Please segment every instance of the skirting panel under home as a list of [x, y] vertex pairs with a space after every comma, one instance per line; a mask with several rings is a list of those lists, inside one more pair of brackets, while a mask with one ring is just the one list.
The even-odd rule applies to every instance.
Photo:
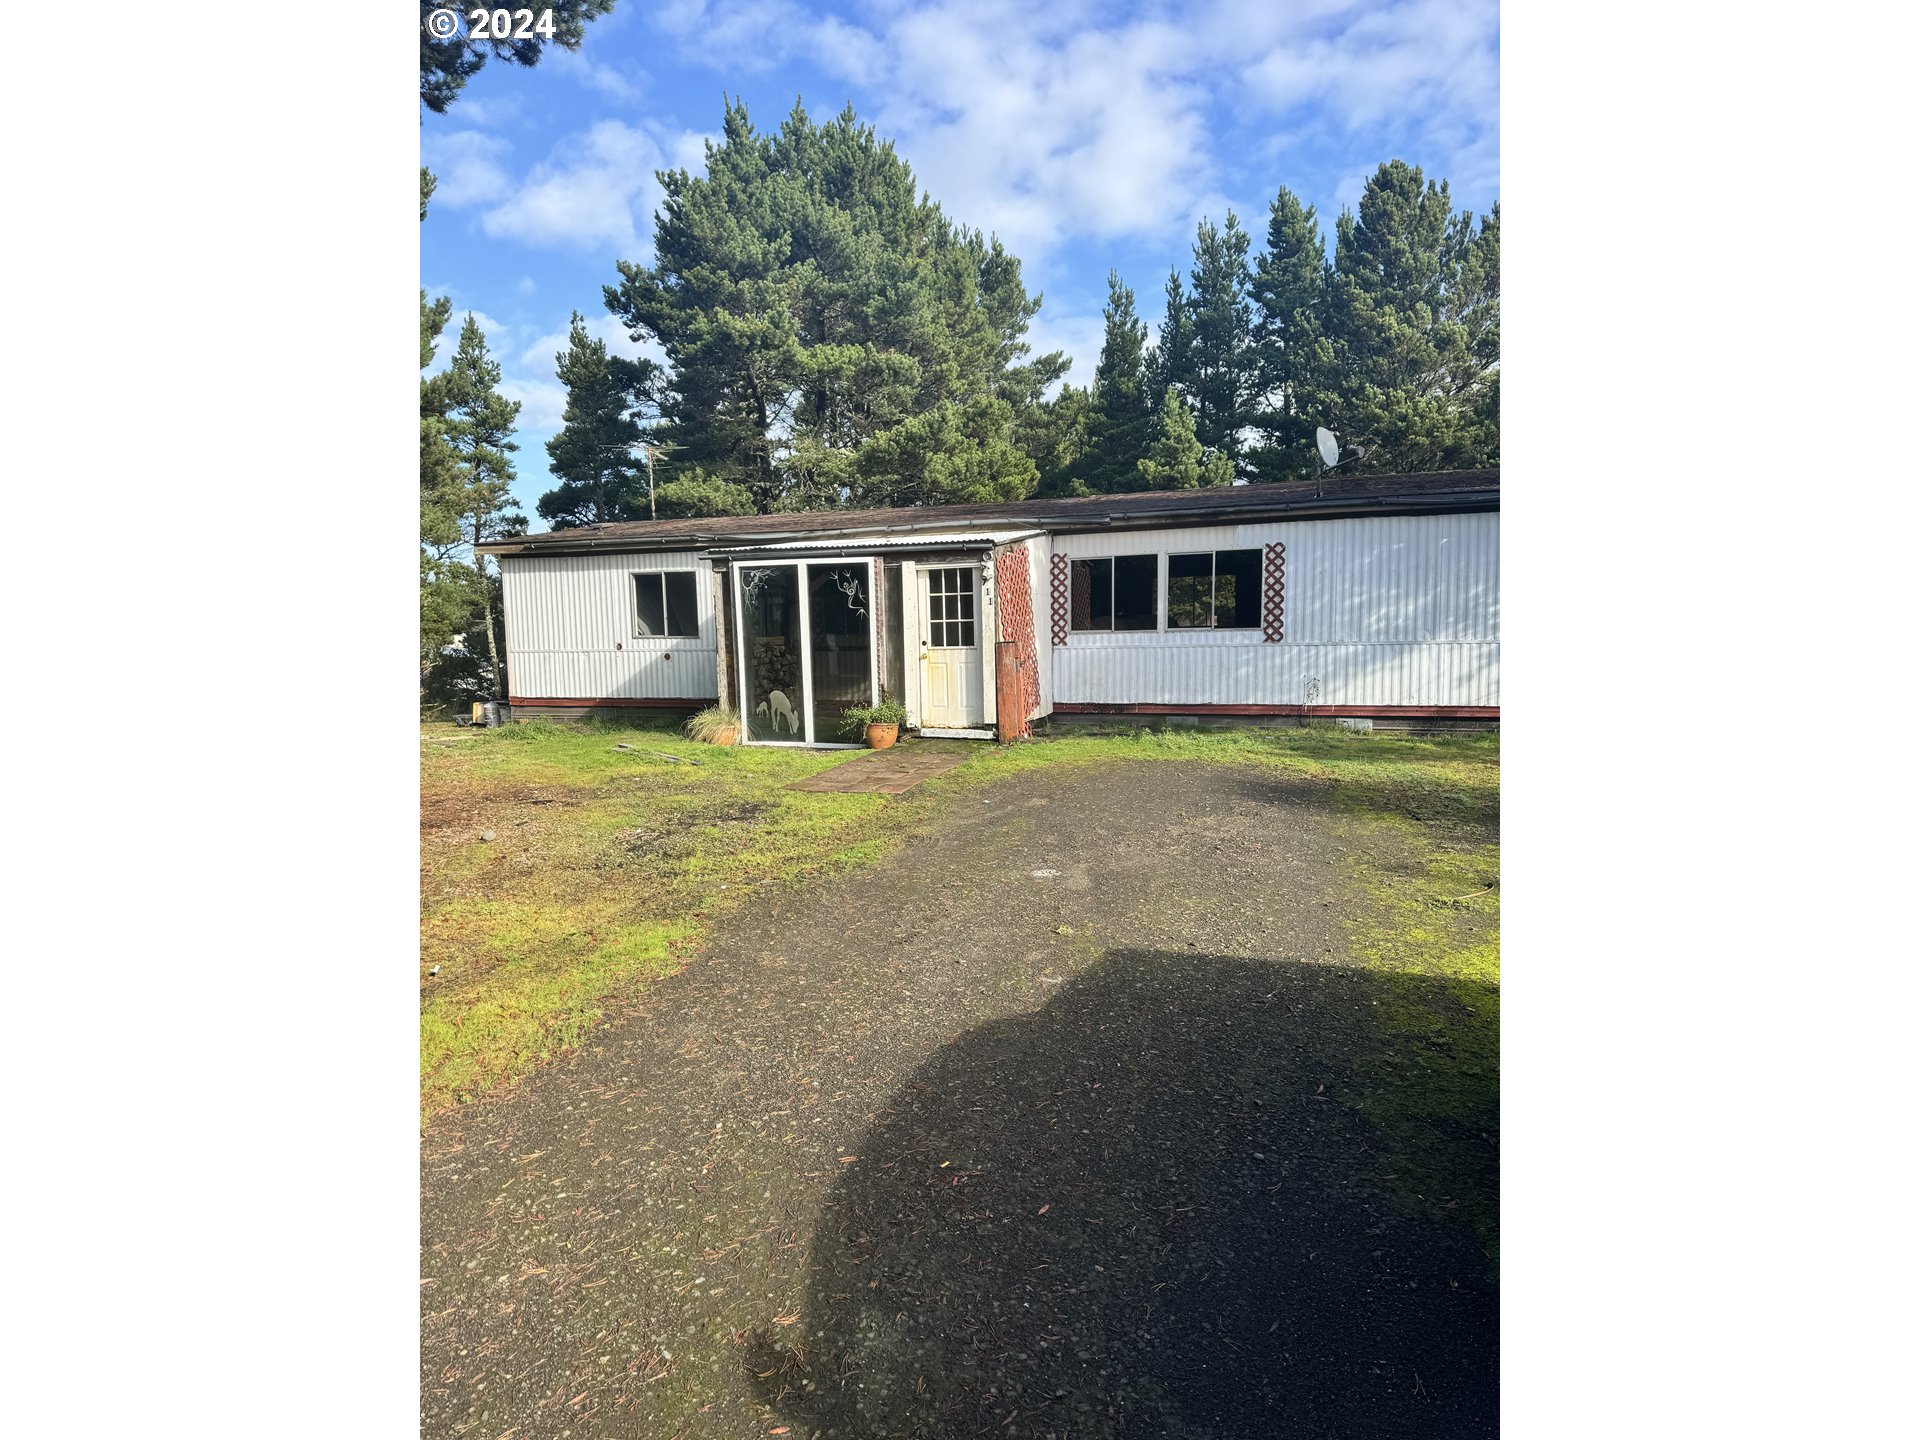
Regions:
[[558, 698], [510, 697], [509, 704], [513, 718], [583, 719], [596, 714], [694, 713], [716, 703], [716, 697], [686, 698]]

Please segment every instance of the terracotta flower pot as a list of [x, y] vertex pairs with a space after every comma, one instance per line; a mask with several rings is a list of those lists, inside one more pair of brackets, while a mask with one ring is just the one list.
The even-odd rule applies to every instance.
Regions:
[[878, 750], [891, 747], [896, 743], [899, 728], [897, 724], [869, 724], [864, 732], [868, 747]]
[[738, 726], [729, 726], [715, 732], [711, 743], [721, 746], [732, 746], [737, 743], [739, 731]]

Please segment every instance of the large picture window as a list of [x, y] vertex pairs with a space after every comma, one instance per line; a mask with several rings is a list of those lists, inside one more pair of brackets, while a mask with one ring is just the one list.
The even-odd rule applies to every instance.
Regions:
[[1262, 553], [1258, 548], [1169, 555], [1168, 628], [1257, 629], [1260, 624]]
[[636, 618], [636, 635], [640, 637], [698, 637], [699, 631], [696, 574], [691, 571], [668, 571], [634, 575], [637, 607]]
[[1093, 559], [1074, 559], [1071, 564], [1071, 629], [1078, 631], [1152, 631], [1158, 628], [1159, 557], [1155, 554]]

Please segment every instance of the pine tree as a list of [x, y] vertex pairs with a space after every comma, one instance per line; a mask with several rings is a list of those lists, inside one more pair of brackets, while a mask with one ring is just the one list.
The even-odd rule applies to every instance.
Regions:
[[459, 541], [451, 507], [458, 488], [457, 460], [449, 443], [446, 424], [448, 404], [445, 376], [424, 374], [435, 359], [439, 339], [450, 316], [452, 302], [445, 296], [429, 302], [424, 288], [420, 292], [420, 366], [422, 373], [420, 396], [420, 492], [422, 545], [445, 548]]
[[1122, 283], [1117, 272], [1110, 272], [1103, 345], [1094, 380], [1087, 419], [1087, 453], [1076, 473], [1086, 492], [1110, 492], [1132, 488], [1137, 479], [1137, 462], [1144, 456], [1154, 433], [1154, 417], [1146, 386], [1145, 361], [1146, 326], [1137, 318], [1133, 291]]
[[500, 660], [495, 620], [499, 608], [497, 568], [474, 548], [491, 540], [524, 533], [526, 521], [510, 488], [515, 474], [511, 454], [519, 448], [511, 437], [520, 407], [497, 392], [502, 370], [488, 352], [485, 336], [471, 312], [462, 326], [457, 349], [444, 379], [448, 438], [457, 464], [460, 543], [470, 556], [478, 590], [491, 686], [496, 697], [505, 698], [505, 672]]
[[1193, 380], [1191, 323], [1180, 271], [1176, 267], [1170, 270], [1164, 291], [1165, 305], [1155, 345], [1146, 357], [1144, 368], [1150, 407], [1157, 417], [1164, 396], [1169, 389], [1185, 392]]
[[[462, 540], [459, 519], [460, 469], [448, 432], [448, 401], [445, 375], [422, 376], [421, 387], [419, 500], [421, 553], [420, 646], [423, 666], [429, 665], [459, 631], [474, 595], [468, 573], [452, 556]], [[440, 335], [449, 317], [452, 302], [444, 297], [429, 303], [424, 288], [421, 292], [421, 371], [432, 365]]]
[[1091, 493], [1082, 477], [1087, 464], [1092, 398], [1088, 387], [1063, 384], [1055, 396], [1022, 410], [1016, 424], [1016, 443], [1034, 462], [1039, 476], [1033, 494], [1043, 498], [1060, 498]]
[[444, 7], [444, 0], [421, 0], [420, 103], [435, 114], [444, 114], [470, 78], [484, 67], [489, 56], [528, 67], [536, 66], [548, 42], [576, 52], [582, 43], [585, 23], [611, 12], [615, 0], [543, 0], [542, 15], [551, 15], [554, 33], [551, 38], [539, 35], [501, 40], [478, 40], [464, 30], [456, 39], [436, 39], [426, 25], [429, 14]]
[[1343, 213], [1337, 224], [1328, 327], [1333, 370], [1330, 430], [1366, 453], [1352, 468], [1417, 471], [1497, 464], [1498, 457], [1498, 212], [1476, 225], [1470, 213], [1452, 214], [1446, 182], [1425, 182], [1421, 171], [1397, 160], [1382, 165], [1366, 186], [1356, 213]]
[[1441, 320], [1448, 328], [1448, 342], [1443, 351], [1445, 386], [1465, 412], [1463, 426], [1471, 437], [1461, 465], [1494, 466], [1499, 461], [1500, 270], [1499, 243], [1500, 207], [1497, 201], [1476, 228], [1470, 213], [1462, 212], [1450, 231], [1451, 283], [1443, 302]]
[[1255, 357], [1252, 344], [1251, 274], [1248, 261], [1250, 238], [1231, 210], [1221, 228], [1203, 220], [1198, 227], [1191, 278], [1192, 292], [1186, 306], [1191, 341], [1187, 374], [1181, 388], [1191, 404], [1197, 437], [1208, 454], [1223, 454], [1234, 464], [1241, 450], [1241, 432], [1250, 419], [1250, 403], [1256, 388]]
[[742, 486], [715, 479], [696, 469], [680, 469], [675, 472], [675, 478], [657, 484], [654, 497], [657, 517], [663, 519], [751, 515], [756, 513], [752, 495]]
[[536, 511], [558, 529], [648, 517], [648, 486], [643, 458], [636, 452], [644, 434], [633, 414], [653, 367], [650, 361], [633, 362], [610, 354], [605, 343], [588, 335], [583, 317], [576, 311], [571, 318], [569, 348], [556, 356], [558, 377], [568, 392], [562, 429], [547, 443], [551, 471], [561, 483], [540, 497]]
[[1159, 411], [1159, 431], [1146, 456], [1137, 462], [1135, 490], [1157, 490], [1230, 484], [1234, 478], [1231, 460], [1223, 451], [1207, 457], [1197, 436], [1194, 419], [1183, 398], [1171, 387], [1165, 393]]
[[759, 512], [847, 504], [906, 504], [1018, 498], [1031, 490], [1038, 467], [1018, 441], [1024, 415], [1066, 367], [1058, 354], [1027, 360], [1026, 328], [1039, 303], [1021, 284], [1019, 262], [997, 242], [949, 221], [919, 190], [908, 165], [849, 109], [820, 126], [798, 104], [775, 134], [756, 133], [742, 104], [728, 103], [720, 144], [709, 144], [705, 173], [665, 172], [651, 267], [620, 263], [621, 284], [607, 289], [607, 303], [636, 339], [655, 339], [671, 365], [660, 392], [661, 427], [676, 466], [749, 491]]
[[1329, 277], [1324, 245], [1314, 210], [1282, 186], [1271, 206], [1266, 246], [1256, 262], [1250, 289], [1255, 311], [1253, 334], [1256, 402], [1249, 422], [1261, 437], [1247, 460], [1254, 479], [1265, 481], [1311, 478], [1321, 468], [1313, 436], [1317, 425], [1332, 423], [1331, 403], [1327, 395], [1332, 356], [1325, 333]]
[[[460, 469], [448, 432], [449, 401], [445, 376], [425, 374], [435, 359], [439, 340], [451, 314], [451, 301], [446, 296], [430, 301], [424, 288], [420, 292], [420, 467], [419, 471], [420, 563], [419, 645], [423, 678], [472, 613], [475, 594], [471, 569], [452, 558], [462, 539], [459, 521]], [[420, 211], [423, 221], [434, 186], [433, 177], [422, 167], [420, 174]]]

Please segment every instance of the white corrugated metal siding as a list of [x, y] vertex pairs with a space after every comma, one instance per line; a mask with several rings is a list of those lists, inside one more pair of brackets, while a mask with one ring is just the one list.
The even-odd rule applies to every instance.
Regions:
[[[1497, 513], [1448, 516], [1379, 517], [1086, 534], [1029, 541], [1043, 714], [1056, 704], [1494, 706], [1499, 704], [1499, 566]], [[630, 555], [502, 557], [512, 693], [523, 698], [703, 699], [717, 695], [712, 567], [692, 551]], [[1286, 545], [1285, 639], [1267, 644], [1258, 630], [1071, 635], [1067, 646], [1051, 646], [1051, 554], [1084, 557], [1258, 547], [1277, 540]], [[631, 575], [675, 568], [697, 572], [700, 631], [698, 638], [637, 638]], [[1164, 619], [1165, 563], [1162, 559], [1161, 604]]]
[[[1499, 704], [1499, 569], [1497, 513], [1449, 516], [1373, 517], [1055, 537], [1053, 551], [1071, 557], [1174, 553], [1285, 544], [1285, 639], [1267, 644], [1258, 630], [1092, 634], [1077, 632], [1053, 652], [1050, 702], [1062, 704], [1161, 704], [1492, 706]], [[1164, 624], [1166, 566], [1162, 560], [1161, 607]]]
[[[535, 557], [501, 556], [505, 602], [510, 687], [514, 696], [525, 698], [711, 699], [717, 696], [717, 652], [711, 565], [691, 551], [644, 554]], [[694, 571], [699, 611], [699, 637], [638, 637], [633, 574], [669, 570]]]

